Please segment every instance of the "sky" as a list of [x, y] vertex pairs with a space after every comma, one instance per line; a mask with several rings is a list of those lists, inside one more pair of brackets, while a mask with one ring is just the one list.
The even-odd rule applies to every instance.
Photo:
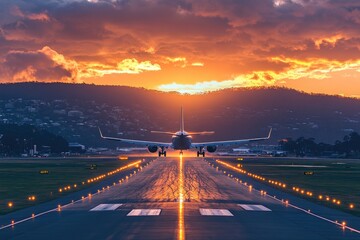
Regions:
[[360, 0], [354, 0], [45, 0], [1, 0], [0, 5], [0, 83], [29, 81], [83, 83], [106, 85], [122, 85], [185, 93], [198, 93], [236, 87], [261, 87], [282, 86], [307, 92], [333, 94], [360, 98]]

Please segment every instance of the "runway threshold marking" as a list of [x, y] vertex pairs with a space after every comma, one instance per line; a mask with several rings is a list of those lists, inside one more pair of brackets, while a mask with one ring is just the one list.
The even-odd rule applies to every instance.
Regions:
[[200, 208], [199, 210], [201, 215], [206, 216], [233, 216], [233, 215], [229, 210], [225, 209], [208, 209]]
[[117, 209], [118, 208], [124, 204], [99, 204], [99, 205], [91, 209], [90, 211], [113, 211]]
[[128, 213], [127, 216], [156, 216], [160, 215], [161, 211], [161, 209], [134, 209]]
[[246, 204], [238, 204], [238, 206], [239, 206], [245, 210], [250, 211], [271, 211], [270, 209], [262, 205]]

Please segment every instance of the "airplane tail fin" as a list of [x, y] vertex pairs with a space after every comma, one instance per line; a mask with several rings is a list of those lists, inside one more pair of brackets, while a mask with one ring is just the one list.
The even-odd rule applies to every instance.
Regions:
[[183, 112], [183, 108], [181, 105], [181, 112], [180, 127], [180, 132], [184, 132], [184, 119]]
[[[201, 132], [188, 132], [188, 134], [193, 135], [210, 135], [216, 133], [213, 131], [203, 131]], [[180, 124], [180, 132], [184, 132], [184, 120], [183, 107], [181, 107]], [[163, 131], [151, 131], [151, 133], [155, 133], [171, 135], [177, 134], [173, 132]]]

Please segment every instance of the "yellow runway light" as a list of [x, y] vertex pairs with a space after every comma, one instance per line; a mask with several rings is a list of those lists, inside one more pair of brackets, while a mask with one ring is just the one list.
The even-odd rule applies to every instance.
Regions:
[[29, 196], [28, 199], [30, 201], [35, 201], [36, 197], [34, 196]]
[[344, 220], [341, 224], [343, 229], [345, 229], [346, 225], [346, 222]]

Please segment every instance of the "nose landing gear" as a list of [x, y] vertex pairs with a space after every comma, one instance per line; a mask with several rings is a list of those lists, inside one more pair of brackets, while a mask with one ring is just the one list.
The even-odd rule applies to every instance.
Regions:
[[203, 147], [201, 147], [200, 147], [198, 152], [197, 150], [197, 156], [198, 158], [201, 154], [203, 158], [204, 156], [205, 158], [205, 152]]
[[197, 156], [198, 158], [201, 154], [203, 158], [204, 156], [205, 158], [205, 151], [199, 152], [201, 151], [197, 151]]
[[163, 156], [166, 157], [166, 152], [164, 148], [165, 147], [161, 147], [161, 149], [158, 153], [159, 157]]

